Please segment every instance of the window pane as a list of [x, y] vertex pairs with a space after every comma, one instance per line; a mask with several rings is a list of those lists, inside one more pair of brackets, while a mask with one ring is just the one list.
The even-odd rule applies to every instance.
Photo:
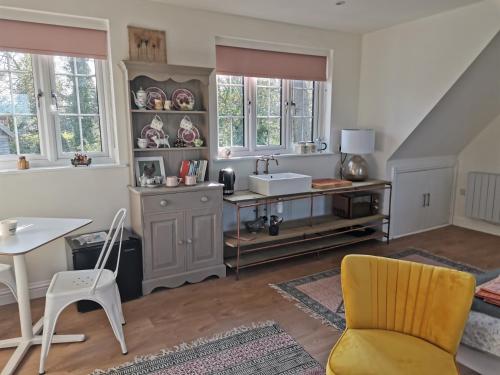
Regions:
[[80, 108], [80, 112], [84, 114], [95, 114], [99, 113], [97, 97], [97, 90], [96, 81], [95, 77], [78, 77], [79, 94]]
[[98, 116], [87, 116], [82, 118], [82, 126], [84, 149], [85, 152], [102, 152], [101, 133], [101, 129]]
[[282, 81], [278, 79], [256, 78], [256, 93], [257, 141], [257, 146], [278, 146], [282, 144], [281, 135], [281, 125], [282, 121], [281, 117], [282, 101]]
[[93, 59], [85, 58], [76, 58], [76, 60], [77, 74], [90, 75], [95, 75], [95, 62]]
[[67, 74], [71, 75], [74, 74], [74, 58], [65, 56], [55, 56], [54, 59], [54, 63], [55, 73], [58, 74]]
[[61, 135], [62, 147], [63, 152], [74, 152], [81, 151], [81, 141], [79, 123], [77, 116], [59, 116], [59, 123], [61, 131]]
[[33, 76], [32, 72], [22, 72], [20, 73], [11, 73], [12, 92], [14, 104], [14, 112], [20, 114], [36, 114], [36, 104], [34, 84]]
[[236, 76], [217, 75], [217, 102], [218, 124], [218, 143], [219, 147], [243, 147], [245, 143], [244, 95], [244, 77]]
[[56, 93], [58, 105], [58, 112], [63, 113], [78, 113], [76, 90], [74, 79], [74, 77], [65, 75], [56, 75]]
[[36, 116], [16, 116], [15, 119], [18, 131], [19, 141], [20, 154], [40, 154], [40, 144], [38, 126], [38, 121]]
[[295, 80], [291, 81], [292, 87], [292, 106], [291, 110], [292, 124], [292, 142], [309, 141], [313, 140], [314, 108], [314, 81], [299, 81]]
[[57, 94], [62, 151], [66, 153], [71, 152], [79, 152], [94, 153], [103, 151], [102, 140], [102, 129], [99, 114], [99, 107], [95, 60], [91, 59], [55, 56], [54, 64]]
[[40, 154], [40, 144], [35, 92], [31, 55], [22, 53], [2, 52], [0, 55], [0, 115], [0, 149], [0, 155], [33, 154]]

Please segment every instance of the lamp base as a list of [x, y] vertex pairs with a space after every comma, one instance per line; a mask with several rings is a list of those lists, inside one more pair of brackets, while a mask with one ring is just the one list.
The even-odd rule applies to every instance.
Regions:
[[368, 177], [368, 165], [365, 159], [359, 155], [352, 155], [350, 159], [342, 166], [342, 175], [344, 179], [352, 181], [365, 181]]

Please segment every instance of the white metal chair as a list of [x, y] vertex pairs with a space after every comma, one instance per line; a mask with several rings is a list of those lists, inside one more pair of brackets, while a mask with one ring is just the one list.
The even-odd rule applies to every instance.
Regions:
[[2, 283], [6, 285], [10, 290], [13, 294], [17, 301], [16, 287], [16, 284], [13, 271], [11, 265], [5, 264], [0, 264], [0, 283]]
[[[97, 262], [94, 269], [87, 270], [65, 271], [55, 274], [47, 292], [43, 328], [43, 333], [39, 373], [44, 375], [45, 369], [45, 364], [57, 320], [61, 312], [69, 305], [80, 300], [93, 300], [102, 306], [110, 322], [114, 335], [120, 344], [122, 353], [127, 355], [127, 350], [122, 325], [125, 324], [118, 287], [115, 280], [118, 272], [124, 223], [127, 211], [123, 207], [116, 213]], [[120, 238], [115, 272], [104, 268], [119, 234]]]

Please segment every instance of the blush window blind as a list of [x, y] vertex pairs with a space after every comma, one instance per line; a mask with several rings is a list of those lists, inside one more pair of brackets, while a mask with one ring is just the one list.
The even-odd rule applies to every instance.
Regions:
[[251, 77], [272, 78], [299, 80], [322, 81], [326, 81], [327, 61], [326, 56], [321, 56], [272, 51], [217, 45], [216, 48], [216, 70], [218, 74], [235, 75], [239, 75]]
[[0, 50], [49, 55], [56, 55], [102, 59], [107, 59], [107, 35], [106, 31], [101, 30], [55, 25], [40, 23], [12, 20], [0, 19]]

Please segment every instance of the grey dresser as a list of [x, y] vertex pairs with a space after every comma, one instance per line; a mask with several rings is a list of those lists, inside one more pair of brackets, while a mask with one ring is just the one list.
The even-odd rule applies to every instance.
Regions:
[[222, 199], [222, 185], [215, 183], [206, 182], [192, 187], [162, 188], [153, 188], [129, 187], [131, 203], [131, 217], [132, 227], [135, 233], [141, 236], [143, 244], [143, 293], [148, 294], [158, 287], [177, 287], [187, 282], [192, 283], [199, 282], [210, 276], [226, 277], [226, 268], [223, 262]]

